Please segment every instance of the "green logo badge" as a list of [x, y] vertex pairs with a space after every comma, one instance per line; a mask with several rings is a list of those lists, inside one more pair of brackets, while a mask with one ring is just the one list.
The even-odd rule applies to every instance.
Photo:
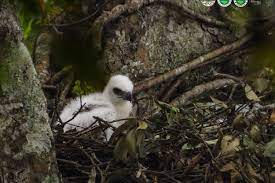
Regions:
[[232, 2], [232, 0], [219, 0], [217, 1], [220, 6], [223, 7], [228, 7]]
[[243, 7], [247, 5], [248, 1], [249, 0], [234, 0], [234, 4], [238, 7]]

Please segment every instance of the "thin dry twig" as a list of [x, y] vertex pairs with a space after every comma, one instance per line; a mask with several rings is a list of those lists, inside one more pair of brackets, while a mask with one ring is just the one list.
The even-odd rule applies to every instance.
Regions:
[[51, 78], [48, 82], [49, 84], [53, 84], [59, 81], [59, 79], [60, 81], [62, 77], [70, 72], [71, 72], [72, 68], [72, 66], [67, 66], [63, 68], [63, 69], [58, 72], [52, 77]]
[[177, 106], [187, 105], [189, 104], [191, 99], [197, 97], [202, 94], [212, 90], [221, 88], [226, 86], [231, 85], [236, 83], [234, 80], [230, 79], [217, 79], [213, 81], [212, 81], [199, 85], [195, 86], [194, 88], [189, 91], [186, 92], [172, 101], [171, 104]]
[[60, 111], [63, 107], [65, 103], [67, 94], [68, 94], [70, 90], [74, 80], [74, 75], [75, 74], [71, 73], [70, 74], [66, 79], [64, 82], [64, 86], [62, 87], [59, 97], [58, 109], [56, 110]]
[[55, 29], [64, 27], [68, 27], [78, 25], [83, 23], [93, 18], [101, 11], [102, 11], [105, 6], [110, 2], [111, 2], [111, 0], [107, 0], [109, 1], [104, 2], [98, 9], [91, 14], [86, 17], [83, 18], [77, 21], [71, 23], [59, 24], [49, 24], [45, 26], [49, 27], [53, 27]]

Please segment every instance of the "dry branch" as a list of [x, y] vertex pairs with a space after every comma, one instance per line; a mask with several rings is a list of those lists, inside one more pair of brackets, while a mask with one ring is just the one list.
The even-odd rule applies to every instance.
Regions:
[[61, 88], [60, 94], [59, 97], [58, 109], [56, 110], [60, 111], [61, 111], [61, 110], [64, 106], [66, 101], [66, 97], [70, 90], [74, 80], [74, 74], [72, 73], [70, 74], [69, 74], [67, 78], [64, 80], [64, 84]]
[[168, 72], [151, 79], [147, 79], [147, 80], [137, 83], [135, 87], [135, 93], [151, 88], [151, 87], [161, 83], [168, 80], [172, 78], [180, 75], [187, 71], [197, 68], [206, 64], [212, 63], [211, 59], [213, 59], [217, 57], [230, 51], [236, 50], [237, 49], [247, 42], [252, 38], [252, 34], [249, 34], [238, 40], [230, 44], [221, 47], [215, 50], [201, 56], [183, 65]]
[[37, 70], [38, 77], [41, 83], [44, 84], [49, 80], [50, 76], [49, 70], [50, 66], [50, 45], [52, 37], [49, 32], [44, 32], [39, 35], [38, 35], [37, 39], [35, 43], [33, 55], [35, 66], [36, 72]]
[[67, 74], [72, 71], [72, 66], [67, 66], [65, 67], [60, 71], [55, 74], [48, 82], [50, 84], [54, 84], [62, 79], [62, 77], [63, 77]]
[[191, 99], [197, 97], [202, 94], [212, 90], [221, 88], [226, 86], [231, 85], [236, 83], [234, 80], [230, 79], [217, 79], [213, 81], [212, 81], [196, 86], [192, 89], [191, 90], [186, 92], [172, 101], [171, 104], [173, 105], [180, 106], [189, 104]]

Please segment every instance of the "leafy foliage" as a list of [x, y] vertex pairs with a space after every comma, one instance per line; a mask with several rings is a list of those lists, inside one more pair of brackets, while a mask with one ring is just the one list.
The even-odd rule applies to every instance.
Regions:
[[80, 80], [76, 80], [72, 90], [72, 93], [77, 96], [81, 96], [86, 95], [90, 93], [92, 93], [96, 91], [95, 88], [94, 88], [85, 81], [81, 82]]

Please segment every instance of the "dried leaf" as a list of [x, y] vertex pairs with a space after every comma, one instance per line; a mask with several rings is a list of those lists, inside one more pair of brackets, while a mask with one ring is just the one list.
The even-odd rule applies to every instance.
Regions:
[[253, 125], [250, 130], [250, 132], [249, 132], [251, 137], [253, 141], [258, 142], [261, 140], [261, 130], [260, 129], [257, 125]]
[[246, 85], [245, 87], [245, 91], [246, 97], [250, 100], [258, 102], [260, 101], [260, 99], [256, 94], [251, 87], [252, 86]]
[[275, 110], [273, 110], [270, 117], [270, 121], [271, 123], [275, 123]]
[[232, 123], [232, 127], [236, 129], [242, 129], [244, 127], [245, 123], [244, 118], [244, 114], [240, 113], [234, 118], [234, 119]]
[[221, 151], [222, 155], [232, 155], [237, 151], [239, 150], [240, 142], [241, 141], [237, 138], [232, 137], [234, 136], [227, 135], [225, 136], [224, 136], [221, 142]]
[[136, 178], [139, 178], [141, 176], [142, 172], [142, 171], [143, 170], [139, 169], [136, 174]]
[[240, 177], [241, 179], [241, 175], [237, 169], [235, 167], [237, 166], [232, 162], [230, 162], [226, 164], [220, 169], [221, 172], [225, 172], [230, 173], [231, 179], [230, 177], [231, 181], [232, 182], [237, 182]]
[[258, 174], [256, 170], [254, 170], [252, 166], [250, 165], [252, 164], [247, 164], [246, 168], [245, 168], [248, 173], [248, 175], [251, 179], [250, 181], [254, 183], [261, 182], [263, 182], [264, 181], [262, 176], [259, 174]]

